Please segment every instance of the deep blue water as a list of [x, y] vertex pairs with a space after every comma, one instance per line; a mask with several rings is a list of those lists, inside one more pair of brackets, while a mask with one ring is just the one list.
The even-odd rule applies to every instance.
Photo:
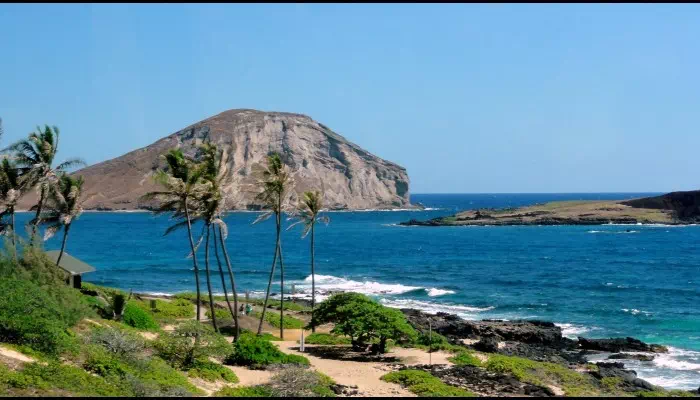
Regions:
[[[643, 378], [668, 387], [697, 388], [700, 383], [700, 226], [619, 226], [421, 227], [402, 227], [394, 224], [413, 218], [426, 219], [470, 208], [519, 206], [554, 200], [634, 198], [649, 194], [414, 194], [411, 199], [435, 211], [331, 212], [331, 225], [316, 228], [317, 285], [323, 290], [353, 289], [373, 295], [388, 305], [454, 312], [468, 318], [525, 318], [550, 320], [563, 326], [565, 334], [593, 337], [633, 336], [643, 340], [673, 346], [672, 352], [650, 363], [632, 363]], [[95, 266], [99, 271], [85, 276], [85, 280], [128, 290], [171, 293], [193, 289], [194, 281], [185, 230], [166, 237], [161, 236], [170, 221], [163, 217], [155, 218], [146, 213], [84, 213], [73, 227], [66, 251]], [[243, 212], [229, 214], [225, 219], [229, 227], [228, 250], [234, 264], [239, 290], [264, 291], [274, 248], [274, 222], [251, 225], [257, 214]], [[308, 238], [301, 241], [298, 230], [285, 231], [282, 238], [287, 282], [308, 295], [305, 279], [309, 274]], [[58, 248], [59, 238], [48, 240], [46, 248]], [[279, 292], [279, 278], [274, 291]]]

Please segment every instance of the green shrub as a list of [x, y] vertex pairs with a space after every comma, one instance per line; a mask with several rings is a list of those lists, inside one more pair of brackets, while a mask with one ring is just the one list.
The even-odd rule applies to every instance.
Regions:
[[223, 388], [214, 394], [217, 397], [274, 397], [272, 390], [269, 386], [265, 385], [258, 385], [256, 386], [228, 387]]
[[156, 321], [163, 322], [173, 322], [179, 319], [189, 319], [195, 316], [194, 304], [190, 301], [186, 299], [176, 298], [171, 301], [155, 300], [156, 304], [156, 309], [151, 308], [150, 300], [133, 300], [129, 302], [135, 305], [153, 317]]
[[105, 378], [98, 376], [94, 376], [82, 369], [54, 362], [45, 365], [34, 363], [26, 364], [23, 370], [9, 375], [8, 386], [19, 388], [56, 389], [62, 389], [78, 395], [93, 396], [127, 396], [131, 394], [126, 385], [121, 384], [119, 380]]
[[203, 379], [207, 381], [213, 382], [221, 380], [232, 383], [238, 383], [239, 379], [234, 372], [222, 365], [206, 360], [196, 360], [192, 368], [188, 372], [188, 376]]
[[186, 390], [187, 393], [194, 394], [203, 393], [190, 383], [185, 375], [174, 369], [163, 360], [155, 357], [147, 361], [140, 369], [138, 373], [138, 378], [143, 382], [156, 386], [157, 390], [165, 394], [171, 393], [175, 394], [179, 391]]
[[345, 345], [350, 344], [350, 339], [346, 337], [325, 333], [313, 333], [304, 339], [306, 344], [325, 345]]
[[10, 278], [3, 278], [0, 282], [0, 327], [0, 341], [28, 346], [34, 349], [48, 354], [57, 355], [67, 350], [73, 342], [67, 330], [84, 316], [91, 315], [88, 307], [81, 299], [77, 291], [66, 295], [78, 305], [66, 305], [50, 295], [50, 291], [29, 281]]
[[[302, 329], [305, 325], [304, 321], [301, 320], [285, 314], [284, 319], [284, 329]], [[265, 320], [269, 323], [274, 327], [279, 328], [281, 324], [280, 321], [280, 316], [278, 312], [272, 312], [269, 309], [265, 314]], [[255, 318], [260, 318], [260, 313], [254, 312], [249, 315]], [[229, 318], [230, 320], [230, 313]]]
[[143, 330], [158, 330], [159, 326], [151, 316], [150, 314], [131, 302], [126, 304], [122, 319], [125, 324]]
[[404, 315], [398, 310], [386, 307], [361, 294], [355, 293], [341, 293], [332, 296], [320, 304], [316, 309], [310, 325], [317, 326], [327, 323], [335, 323], [332, 333], [349, 336], [353, 345], [357, 349], [361, 349], [373, 339], [377, 340], [376, 352], [385, 353], [388, 340], [411, 342], [415, 340], [417, 333], [407, 322]]
[[86, 358], [83, 364], [83, 368], [88, 371], [106, 377], [106, 376], [115, 375], [119, 377], [123, 377], [132, 370], [114, 354], [109, 352], [101, 346], [87, 346]]
[[380, 378], [387, 382], [396, 383], [407, 388], [410, 391], [422, 397], [474, 397], [474, 394], [466, 390], [445, 384], [439, 379], [425, 371], [417, 370], [407, 370], [409, 369], [389, 373]]
[[[229, 310], [227, 309], [220, 308], [216, 308], [214, 309], [217, 320], [217, 322], [224, 321], [232, 321], [233, 319]], [[211, 311], [207, 310], [205, 314], [207, 318], [211, 319]]]
[[305, 357], [296, 355], [288, 355], [282, 352], [268, 340], [251, 334], [241, 334], [238, 340], [233, 346], [233, 352], [225, 359], [225, 363], [231, 365], [236, 365], [251, 366], [255, 368], [259, 368], [273, 364], [294, 364], [309, 365], [309, 361]]
[[195, 321], [188, 321], [178, 326], [172, 333], [163, 333], [154, 343], [154, 347], [158, 355], [169, 362], [175, 367], [187, 369], [193, 366], [196, 360], [202, 359], [206, 359], [207, 357], [224, 358], [232, 352], [232, 346], [223, 336], [215, 332], [209, 327]]
[[502, 373], [509, 373], [515, 376], [520, 381], [542, 386], [552, 383], [562, 388], [567, 396], [595, 395], [599, 395], [600, 391], [593, 378], [589, 375], [576, 372], [562, 365], [552, 363], [540, 362], [522, 358], [493, 354], [489, 358], [485, 366], [490, 371]]
[[276, 397], [293, 397], [297, 398], [304, 397], [336, 397], [331, 387], [335, 382], [327, 376], [312, 370], [304, 369], [300, 367], [289, 367], [281, 370], [271, 377], [269, 386], [272, 390], [272, 394]]
[[469, 365], [478, 367], [482, 365], [481, 360], [476, 357], [471, 353], [467, 351], [462, 351], [447, 359], [456, 365]]
[[142, 353], [145, 347], [143, 338], [135, 334], [117, 329], [106, 327], [96, 327], [91, 332], [88, 338], [89, 343], [101, 346], [110, 352], [122, 357], [132, 358]]

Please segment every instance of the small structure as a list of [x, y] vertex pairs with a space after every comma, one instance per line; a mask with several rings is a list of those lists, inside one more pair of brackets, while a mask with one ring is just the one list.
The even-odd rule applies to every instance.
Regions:
[[[82, 279], [82, 274], [92, 272], [96, 270], [95, 268], [76, 258], [70, 255], [66, 252], [64, 252], [59, 266], [58, 267], [64, 270], [68, 275], [66, 283], [72, 287], [77, 289], [81, 289]], [[60, 251], [56, 250], [52, 251], [47, 251], [46, 254], [50, 260], [51, 260], [55, 263], [57, 261]]]

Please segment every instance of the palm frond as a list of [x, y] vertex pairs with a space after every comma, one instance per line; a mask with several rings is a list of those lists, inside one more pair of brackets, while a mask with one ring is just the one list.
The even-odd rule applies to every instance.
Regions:
[[79, 158], [71, 158], [58, 165], [56, 168], [57, 171], [64, 171], [70, 168], [80, 166], [85, 166], [87, 165], [85, 161]]

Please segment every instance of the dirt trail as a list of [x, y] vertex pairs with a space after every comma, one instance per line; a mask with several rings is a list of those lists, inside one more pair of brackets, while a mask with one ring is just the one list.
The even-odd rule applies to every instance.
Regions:
[[[398, 349], [388, 354], [385, 361], [354, 361], [350, 359], [337, 359], [338, 355], [344, 352], [347, 353], [347, 348], [307, 345], [304, 353], [299, 352], [299, 344], [294, 341], [287, 341], [283, 342], [274, 342], [285, 353], [302, 355], [310, 360], [312, 368], [329, 376], [341, 385], [356, 386], [360, 396], [376, 397], [395, 396], [415, 397], [416, 395], [398, 385], [382, 381], [381, 376], [396, 369], [389, 365], [393, 362], [401, 362], [407, 364], [415, 364], [428, 363], [428, 352], [416, 349]], [[436, 352], [432, 354], [433, 364], [450, 364], [447, 360], [450, 354]], [[328, 354], [323, 354], [322, 350], [329, 349]]]

